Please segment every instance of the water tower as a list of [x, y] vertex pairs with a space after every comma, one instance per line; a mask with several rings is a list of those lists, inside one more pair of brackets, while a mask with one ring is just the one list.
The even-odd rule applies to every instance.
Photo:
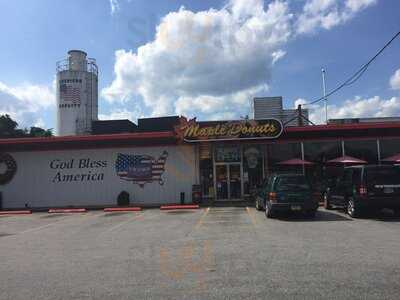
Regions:
[[98, 70], [95, 59], [87, 58], [87, 54], [83, 51], [79, 50], [70, 50], [68, 53], [68, 58], [61, 61], [57, 62], [57, 133], [59, 136], [91, 134], [93, 121], [98, 119]]

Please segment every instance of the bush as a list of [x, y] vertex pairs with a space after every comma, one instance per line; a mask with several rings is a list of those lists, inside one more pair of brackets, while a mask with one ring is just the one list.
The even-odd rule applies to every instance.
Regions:
[[117, 202], [118, 206], [128, 206], [130, 203], [129, 197], [130, 199], [130, 197], [128, 192], [124, 191], [123, 191], [118, 195]]

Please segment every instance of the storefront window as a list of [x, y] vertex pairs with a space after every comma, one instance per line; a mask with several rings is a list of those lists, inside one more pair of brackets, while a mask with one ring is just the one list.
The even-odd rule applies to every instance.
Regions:
[[343, 167], [326, 163], [329, 160], [342, 156], [342, 149], [340, 141], [323, 141], [319, 142], [304, 142], [304, 156], [305, 160], [314, 163], [314, 165], [305, 167], [305, 171], [307, 176], [313, 184], [314, 189], [322, 191], [325, 189], [329, 182], [335, 180], [335, 178], [341, 175], [343, 170]]
[[243, 148], [243, 169], [244, 191], [245, 194], [250, 194], [251, 190], [261, 184], [263, 180], [263, 158], [262, 151], [261, 147], [257, 146], [251, 146]]
[[300, 143], [283, 143], [281, 144], [272, 144], [268, 145], [267, 150], [267, 163], [268, 173], [279, 172], [281, 173], [286, 172], [294, 172], [298, 173], [302, 172], [302, 166], [288, 166], [280, 165], [277, 163], [287, 160], [295, 158], [301, 158], [301, 147]]
[[238, 146], [224, 146], [220, 145], [222, 146], [217, 146], [215, 149], [215, 162], [240, 162], [240, 147]]
[[395, 139], [381, 139], [380, 142], [380, 147], [381, 159], [384, 159], [393, 155], [400, 153], [400, 139], [399, 139], [393, 138]]
[[345, 141], [344, 144], [345, 154], [353, 157], [367, 161], [370, 164], [374, 164], [378, 163], [377, 141], [375, 140], [359, 140], [357, 141]]
[[324, 142], [303, 142], [304, 148], [304, 156], [306, 160], [316, 163], [323, 163], [328, 160], [336, 158], [342, 156], [341, 144], [340, 141], [328, 141]]

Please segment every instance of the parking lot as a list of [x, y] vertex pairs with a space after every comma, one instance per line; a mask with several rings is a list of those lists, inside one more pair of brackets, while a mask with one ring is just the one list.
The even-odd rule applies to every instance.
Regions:
[[105, 213], [101, 211], [93, 211], [82, 214], [59, 214], [37, 213], [30, 215], [0, 217], [0, 299], [222, 299], [280, 299], [292, 298], [309, 299], [313, 298], [328, 299], [398, 299], [400, 294], [400, 221], [389, 214], [378, 215], [364, 219], [352, 219], [340, 212], [320, 209], [315, 219], [291, 218], [266, 219], [264, 214], [251, 207], [213, 207], [195, 210], [163, 211], [156, 209], [125, 213]]

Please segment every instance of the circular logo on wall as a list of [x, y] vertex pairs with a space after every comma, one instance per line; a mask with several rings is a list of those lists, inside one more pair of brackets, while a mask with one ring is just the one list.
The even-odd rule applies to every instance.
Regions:
[[17, 165], [15, 160], [10, 154], [6, 153], [0, 153], [0, 185], [2, 185], [6, 184], [11, 181], [15, 174], [17, 170]]

